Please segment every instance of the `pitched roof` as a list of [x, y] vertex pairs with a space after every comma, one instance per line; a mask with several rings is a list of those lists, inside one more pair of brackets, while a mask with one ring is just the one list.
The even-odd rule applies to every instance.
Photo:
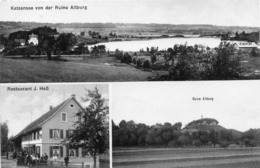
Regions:
[[28, 125], [13, 138], [17, 138], [24, 134], [25, 134], [36, 129], [41, 128], [42, 124], [46, 122], [45, 121], [49, 119], [62, 107], [72, 99], [74, 99], [78, 105], [82, 108], [82, 107], [77, 101], [73, 95], [71, 95], [73, 96], [69, 98], [63, 102], [46, 113], [44, 114], [40, 117], [34, 121], [32, 122]]

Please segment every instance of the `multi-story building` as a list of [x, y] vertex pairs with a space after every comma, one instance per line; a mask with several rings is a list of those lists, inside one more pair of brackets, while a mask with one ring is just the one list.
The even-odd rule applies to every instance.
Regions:
[[69, 135], [75, 128], [75, 122], [82, 119], [79, 112], [84, 109], [76, 99], [74, 94], [71, 97], [54, 108], [50, 108], [50, 110], [24, 128], [21, 132], [16, 135], [13, 140], [17, 143], [20, 143], [20, 147], [28, 152], [43, 155], [46, 153], [49, 157], [56, 155], [59, 157], [64, 157], [67, 153], [71, 157], [83, 157], [87, 155], [87, 153], [81, 149], [71, 149], [63, 143], [64, 139], [69, 136]]

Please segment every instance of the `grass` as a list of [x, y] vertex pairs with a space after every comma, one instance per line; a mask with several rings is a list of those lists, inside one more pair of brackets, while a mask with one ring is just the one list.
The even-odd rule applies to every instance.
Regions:
[[127, 65], [123, 66], [114, 66], [108, 63], [108, 64], [105, 63], [106, 61], [97, 62], [97, 60], [93, 59], [90, 62], [91, 59], [68, 62], [52, 61], [42, 60], [18, 59], [0, 58], [0, 83], [15, 82], [23, 83], [34, 82], [97, 82], [130, 81], [145, 81], [148, 76], [150, 76], [150, 73], [139, 70]]
[[248, 167], [254, 168], [254, 166], [260, 163], [260, 148], [248, 149], [242, 149], [238, 148], [232, 149], [210, 148], [188, 148], [184, 149], [148, 149], [142, 150], [138, 149], [113, 151], [113, 163], [114, 167], [131, 168], [129, 167], [152, 168], [157, 168], [161, 167], [168, 168], [178, 168], [182, 167], [191, 168], [226, 168], [233, 167], [237, 166], [237, 163], [241, 163], [238, 167], [242, 165], [247, 168]]

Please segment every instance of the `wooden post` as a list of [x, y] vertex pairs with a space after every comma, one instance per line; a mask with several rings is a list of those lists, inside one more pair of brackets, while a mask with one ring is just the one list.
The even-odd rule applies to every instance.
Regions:
[[84, 162], [82, 162], [82, 168], [84, 168]]
[[63, 168], [63, 162], [61, 162], [61, 167]]

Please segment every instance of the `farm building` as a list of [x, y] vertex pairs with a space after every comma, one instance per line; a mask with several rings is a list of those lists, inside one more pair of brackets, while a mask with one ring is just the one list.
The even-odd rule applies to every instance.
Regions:
[[79, 112], [80, 110], [84, 109], [76, 99], [74, 94], [71, 97], [54, 108], [50, 107], [50, 110], [24, 128], [24, 129], [13, 138], [15, 149], [20, 148], [30, 153], [40, 154], [40, 156], [46, 153], [50, 157], [56, 156], [59, 158], [65, 157], [67, 154], [71, 157], [83, 157], [87, 156], [87, 152], [81, 149], [71, 149], [68, 145], [64, 145], [63, 141], [72, 133], [75, 128], [74, 123], [79, 120], [81, 121], [81, 116]]
[[29, 38], [28, 42], [29, 44], [38, 45], [38, 35], [32, 34], [28, 36], [30, 37]]
[[235, 45], [233, 46], [237, 49], [251, 49], [256, 48], [259, 46], [254, 42], [240, 41], [226, 41], [224, 42], [228, 42]]
[[25, 39], [15, 39], [15, 43], [17, 43], [19, 45], [24, 46], [25, 44]]

